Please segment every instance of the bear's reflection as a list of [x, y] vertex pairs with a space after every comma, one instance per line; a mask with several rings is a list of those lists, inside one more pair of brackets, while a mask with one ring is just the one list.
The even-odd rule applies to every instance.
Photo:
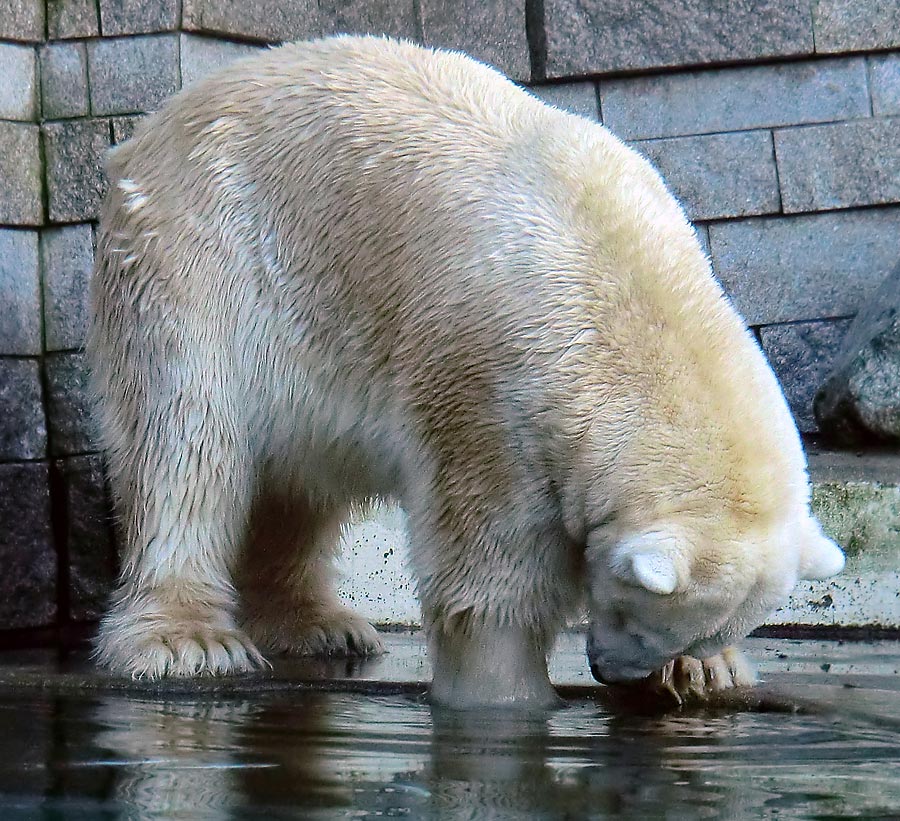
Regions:
[[92, 742], [109, 761], [113, 780], [107, 796], [131, 818], [238, 817], [242, 818], [325, 817], [347, 814], [360, 818], [390, 815], [435, 819], [564, 818], [628, 816], [655, 817], [677, 807], [693, 807], [698, 817], [751, 810], [761, 798], [747, 780], [722, 775], [720, 765], [738, 764], [747, 751], [730, 748], [734, 719], [645, 718], [607, 713], [601, 707], [583, 703], [559, 710], [530, 716], [502, 710], [461, 713], [432, 708], [417, 698], [299, 691], [244, 700], [168, 701], [107, 698], [96, 707], [97, 736]]

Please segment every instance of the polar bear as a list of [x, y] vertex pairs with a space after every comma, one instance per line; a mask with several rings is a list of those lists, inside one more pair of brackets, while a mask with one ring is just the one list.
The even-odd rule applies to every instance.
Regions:
[[397, 498], [408, 515], [414, 572], [434, 669], [432, 698], [450, 706], [552, 703], [546, 660], [558, 630], [585, 607], [590, 623], [587, 652], [594, 676], [606, 682], [642, 679], [687, 654], [707, 688], [741, 684], [749, 675], [730, 646], [782, 602], [799, 578], [820, 578], [839, 571], [844, 558], [811, 517], [804, 454], [779, 387], [756, 344], [717, 285], [689, 222], [652, 167], [599, 124], [556, 110], [469, 57], [382, 38], [343, 36], [281, 47], [237, 63], [176, 96], [109, 158], [111, 187], [100, 222], [89, 346], [100, 428], [124, 544], [122, 580], [96, 640], [99, 660], [117, 673], [153, 677], [245, 672], [265, 663], [261, 651], [369, 655], [382, 651], [377, 632], [335, 598], [332, 564], [341, 526], [355, 506], [375, 498]]

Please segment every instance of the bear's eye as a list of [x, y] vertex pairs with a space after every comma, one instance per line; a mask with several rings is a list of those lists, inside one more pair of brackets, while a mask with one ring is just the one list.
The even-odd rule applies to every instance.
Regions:
[[620, 608], [617, 608], [612, 611], [612, 621], [614, 628], [624, 631], [628, 623], [628, 619], [624, 610]]

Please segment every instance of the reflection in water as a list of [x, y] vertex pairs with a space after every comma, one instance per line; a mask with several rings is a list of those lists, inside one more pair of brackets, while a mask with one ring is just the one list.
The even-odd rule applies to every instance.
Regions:
[[0, 702], [0, 819], [33, 818], [369, 818], [397, 816], [428, 819], [703, 818], [779, 818], [900, 816], [900, 732], [872, 721], [781, 714], [679, 715], [662, 718], [611, 715], [589, 701], [543, 715], [525, 716], [498, 710], [460, 714], [434, 709], [413, 698], [301, 691], [244, 699], [179, 700], [34, 696]]

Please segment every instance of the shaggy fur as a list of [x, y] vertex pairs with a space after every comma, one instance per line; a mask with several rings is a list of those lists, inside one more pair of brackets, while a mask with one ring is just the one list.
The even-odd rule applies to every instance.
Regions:
[[[277, 651], [372, 654], [382, 650], [373, 628], [341, 606], [333, 593], [331, 563], [340, 527], [352, 505], [377, 497], [397, 497], [408, 513], [414, 570], [435, 665], [434, 698], [450, 704], [550, 702], [546, 656], [560, 627], [587, 603], [591, 619], [589, 662], [603, 680], [645, 676], [685, 652], [711, 657], [763, 619], [805, 572], [812, 577], [840, 569], [841, 555], [810, 518], [808, 484], [800, 441], [773, 374], [714, 280], [691, 226], [653, 168], [601, 126], [546, 106], [493, 71], [463, 56], [385, 39], [342, 37], [282, 47], [240, 62], [175, 97], [110, 156], [111, 190], [101, 219], [90, 347], [101, 429], [126, 547], [121, 585], [97, 638], [99, 659], [117, 672], [149, 677], [244, 671], [264, 663], [256, 643]], [[738, 670], [739, 664], [710, 662], [707, 669]]]

